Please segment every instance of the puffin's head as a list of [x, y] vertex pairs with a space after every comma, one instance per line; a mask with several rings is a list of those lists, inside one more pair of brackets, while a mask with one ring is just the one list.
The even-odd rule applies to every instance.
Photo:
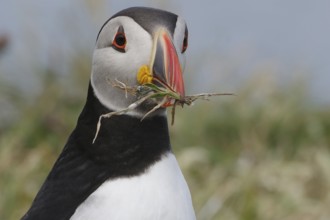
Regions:
[[[109, 19], [102, 27], [98, 35], [94, 52], [93, 59], [91, 82], [94, 92], [97, 97], [103, 105], [112, 110], [117, 111], [127, 107], [138, 99], [134, 95], [125, 96], [125, 92], [109, 84], [109, 80], [118, 80], [130, 86], [140, 85], [136, 77], [142, 66], [147, 66], [153, 77], [164, 82], [170, 87], [184, 97], [184, 86], [182, 74], [185, 63], [185, 51], [187, 47], [188, 37], [188, 33], [186, 24], [184, 20], [178, 16], [172, 13], [156, 9], [139, 7], [134, 8], [129, 8], [119, 12]], [[137, 116], [142, 116], [152, 108], [156, 103], [148, 101], [135, 110], [133, 114]], [[163, 113], [165, 109], [156, 112]]]

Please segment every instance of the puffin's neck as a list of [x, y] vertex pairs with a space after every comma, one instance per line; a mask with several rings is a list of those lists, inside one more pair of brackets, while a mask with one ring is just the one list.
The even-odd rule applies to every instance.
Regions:
[[128, 176], [137, 175], [141, 173], [151, 165], [162, 158], [161, 156], [171, 150], [169, 137], [167, 120], [165, 116], [155, 116], [142, 120], [133, 116], [125, 115], [115, 116], [103, 119], [99, 133], [94, 144], [92, 142], [96, 132], [96, 126], [100, 116], [111, 111], [101, 104], [95, 95], [92, 87], [90, 83], [88, 93], [87, 102], [78, 120], [77, 126], [68, 142], [74, 141], [73, 145], [68, 144], [68, 146], [75, 146], [79, 148], [98, 164], [103, 164], [110, 167], [117, 167], [113, 177], [122, 176]]

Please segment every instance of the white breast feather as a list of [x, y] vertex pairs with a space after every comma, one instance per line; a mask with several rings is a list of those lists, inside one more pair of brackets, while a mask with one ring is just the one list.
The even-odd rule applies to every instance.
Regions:
[[128, 178], [121, 178], [114, 180], [110, 180], [104, 183], [81, 204], [76, 210], [70, 220], [161, 220], [194, 220], [195, 216], [192, 204], [190, 193], [188, 187], [179, 167], [174, 155], [171, 152], [155, 164], [145, 173], [139, 176]]

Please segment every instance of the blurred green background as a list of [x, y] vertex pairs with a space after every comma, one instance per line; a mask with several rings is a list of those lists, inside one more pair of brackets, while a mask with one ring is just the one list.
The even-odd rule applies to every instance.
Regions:
[[[320, 104], [310, 92], [309, 79], [304, 73], [314, 74], [314, 69], [301, 69], [286, 73], [292, 78], [289, 82], [277, 79], [278, 69], [274, 65], [277, 61], [263, 63], [247, 70], [249, 77], [242, 81], [236, 68], [242, 62], [233, 58], [228, 61], [225, 54], [219, 55], [203, 49], [193, 50], [188, 57], [185, 77], [188, 93], [203, 92], [234, 92], [237, 96], [216, 97], [209, 101], [198, 101], [192, 106], [177, 110], [174, 126], [170, 127], [173, 148], [190, 187], [197, 216], [201, 220], [215, 219], [220, 220], [307, 220], [314, 219], [323, 220], [330, 219], [330, 111], [327, 104]], [[1, 68], [0, 89], [0, 194], [0, 219], [7, 220], [19, 219], [29, 207], [33, 199], [60, 152], [74, 126], [85, 101], [91, 66], [92, 48], [98, 29], [106, 19], [104, 5], [112, 9], [116, 2], [111, 3], [85, 1], [74, 3], [91, 16], [83, 19], [94, 19], [92, 34], [85, 36], [90, 45], [79, 43], [68, 46], [71, 52], [65, 57], [66, 62], [61, 64], [61, 53], [53, 50], [56, 46], [43, 48], [45, 55], [50, 57], [46, 62], [34, 63], [30, 69], [34, 71], [26, 76], [23, 68], [19, 75], [12, 72], [16, 69]], [[17, 39], [4, 31], [0, 32], [0, 65], [8, 65], [8, 59]], [[171, 9], [175, 7], [175, 3], [143, 1], [143, 4]], [[71, 36], [78, 37], [79, 32], [71, 31]], [[209, 76], [205, 73], [205, 69], [216, 74]], [[12, 73], [15, 75], [14, 80], [7, 77]], [[28, 55], [21, 51], [23, 59]], [[243, 51], [236, 48], [237, 55]], [[218, 62], [224, 58], [228, 63]], [[9, 66], [21, 65], [13, 62]], [[192, 41], [189, 48], [195, 48]], [[66, 28], [71, 29], [70, 21]], [[179, 11], [189, 10], [182, 7]], [[230, 82], [237, 86], [229, 86]], [[31, 37], [25, 43], [31, 42]]]

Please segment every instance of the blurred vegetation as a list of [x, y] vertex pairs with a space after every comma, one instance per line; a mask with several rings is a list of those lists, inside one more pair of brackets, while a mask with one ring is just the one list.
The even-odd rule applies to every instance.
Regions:
[[[216, 219], [272, 220], [278, 219], [285, 220], [330, 219], [330, 134], [330, 110], [314, 107], [301, 82], [280, 88], [271, 80], [260, 75], [235, 92], [237, 96], [213, 98], [211, 102], [198, 101], [193, 107], [186, 107], [182, 110], [177, 109], [175, 126], [170, 127], [173, 147], [191, 190], [196, 213], [199, 220]], [[0, 99], [2, 106], [0, 133], [0, 219], [12, 220], [17, 219], [27, 210], [67, 139], [74, 126], [85, 101], [91, 62], [80, 58], [71, 62], [71, 74], [61, 78], [54, 70], [41, 71], [38, 76], [42, 79], [42, 87], [36, 97], [29, 98], [16, 87], [1, 83], [1, 94]]]

